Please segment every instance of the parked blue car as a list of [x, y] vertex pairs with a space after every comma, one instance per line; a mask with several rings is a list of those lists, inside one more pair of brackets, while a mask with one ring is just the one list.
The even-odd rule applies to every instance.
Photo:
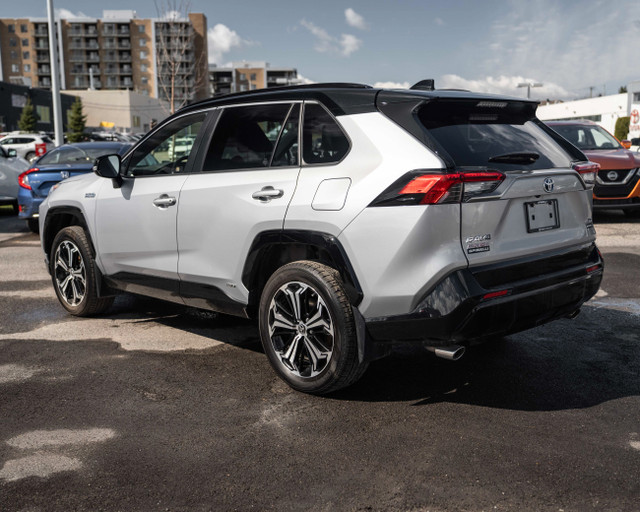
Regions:
[[116, 153], [122, 156], [131, 147], [131, 143], [113, 142], [87, 142], [66, 144], [49, 151], [37, 160], [31, 168], [19, 175], [18, 179], [19, 187], [18, 196], [19, 218], [25, 219], [30, 230], [35, 233], [39, 231], [38, 220], [39, 207], [55, 184], [69, 177], [91, 172], [94, 161], [99, 156]]

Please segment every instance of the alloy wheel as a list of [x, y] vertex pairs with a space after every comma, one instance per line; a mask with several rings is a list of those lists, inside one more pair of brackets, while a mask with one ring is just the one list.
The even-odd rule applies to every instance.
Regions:
[[295, 281], [286, 283], [277, 290], [270, 303], [268, 323], [270, 341], [281, 364], [293, 375], [304, 378], [315, 377], [325, 369], [331, 360], [334, 348], [334, 323], [329, 310], [319, 293], [311, 286], [305, 283]]
[[80, 250], [74, 243], [69, 240], [63, 240], [58, 246], [55, 254], [54, 267], [54, 273], [56, 285], [60, 296], [69, 306], [77, 307], [84, 300], [86, 293], [86, 271], [84, 262]]

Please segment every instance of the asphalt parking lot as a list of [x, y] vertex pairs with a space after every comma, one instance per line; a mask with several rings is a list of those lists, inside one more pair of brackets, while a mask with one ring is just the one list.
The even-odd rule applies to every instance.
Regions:
[[269, 369], [254, 323], [128, 296], [120, 297], [108, 315], [92, 319], [73, 319], [58, 305], [42, 259], [38, 237], [7, 212], [0, 209], [0, 511], [267, 510], [443, 511], [447, 510], [640, 511], [640, 223], [613, 212], [594, 217], [606, 266], [602, 289], [575, 320], [563, 320], [471, 350], [458, 362], [444, 361], [420, 350], [400, 345], [391, 357], [373, 363], [357, 385], [328, 397], [312, 397], [292, 391]]

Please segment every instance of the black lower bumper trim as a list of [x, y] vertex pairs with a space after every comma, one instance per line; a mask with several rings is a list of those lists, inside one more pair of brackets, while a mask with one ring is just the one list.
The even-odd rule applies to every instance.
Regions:
[[[485, 295], [494, 291], [482, 288], [469, 270], [457, 271], [454, 281], [460, 284], [454, 288], [448, 284], [445, 289], [455, 290], [455, 304], [447, 309], [446, 314], [436, 314], [433, 309], [423, 309], [410, 314], [370, 319], [366, 321], [367, 332], [373, 342], [397, 341], [424, 341], [428, 339], [430, 345], [441, 346], [453, 343], [463, 343], [490, 335], [504, 335], [525, 330], [571, 314], [577, 310], [598, 291], [603, 276], [603, 262], [595, 246], [588, 262], [551, 274], [540, 275], [535, 278], [502, 285], [503, 290], [508, 290], [507, 295], [486, 299]], [[453, 273], [441, 282], [451, 282]], [[434, 293], [439, 289], [436, 285]]]

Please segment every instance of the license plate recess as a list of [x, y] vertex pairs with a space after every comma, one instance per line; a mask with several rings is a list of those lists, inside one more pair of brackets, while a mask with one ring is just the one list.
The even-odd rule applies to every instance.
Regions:
[[530, 233], [545, 231], [559, 228], [558, 202], [555, 198], [550, 200], [542, 200], [525, 203], [525, 210], [527, 225], [527, 231]]

